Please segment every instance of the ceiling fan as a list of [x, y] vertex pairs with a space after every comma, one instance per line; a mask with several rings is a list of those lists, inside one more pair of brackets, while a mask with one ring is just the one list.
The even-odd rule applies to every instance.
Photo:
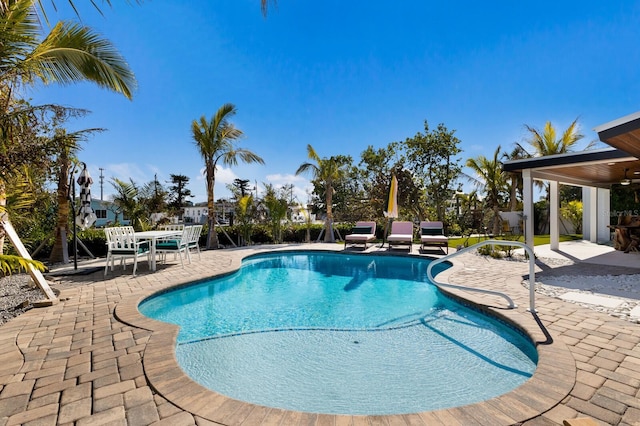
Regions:
[[[630, 183], [635, 183], [640, 182], [640, 179], [632, 179], [627, 176], [628, 170], [629, 172], [629, 168], [625, 168], [624, 171], [624, 177], [620, 182], [621, 185], [626, 186], [632, 184]], [[640, 171], [638, 170], [637, 170], [633, 172], [633, 175], [637, 175], [636, 176], [640, 175]]]

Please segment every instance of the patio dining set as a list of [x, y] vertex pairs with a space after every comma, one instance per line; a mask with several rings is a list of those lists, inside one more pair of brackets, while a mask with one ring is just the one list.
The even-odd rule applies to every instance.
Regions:
[[124, 270], [126, 266], [126, 259], [133, 258], [133, 277], [136, 273], [139, 257], [146, 257], [150, 271], [155, 271], [157, 267], [157, 257], [159, 256], [162, 262], [166, 261], [167, 254], [173, 254], [175, 259], [179, 256], [182, 269], [184, 266], [184, 257], [191, 264], [191, 252], [195, 251], [200, 259], [199, 240], [203, 225], [186, 226], [182, 225], [165, 225], [156, 230], [136, 232], [132, 226], [109, 227], [104, 229], [106, 238], [107, 250], [107, 255], [104, 273], [106, 277], [110, 265], [113, 272], [116, 259], [119, 259]]

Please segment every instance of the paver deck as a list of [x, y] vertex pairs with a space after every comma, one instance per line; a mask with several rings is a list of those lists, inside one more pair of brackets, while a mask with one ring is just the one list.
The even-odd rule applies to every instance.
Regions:
[[[34, 309], [0, 327], [0, 425], [109, 424], [148, 425], [264, 424], [369, 425], [496, 424], [558, 425], [565, 419], [588, 416], [604, 425], [640, 425], [640, 326], [558, 299], [541, 296], [537, 299], [537, 316], [527, 312], [528, 290], [521, 285], [522, 277], [528, 273], [528, 264], [464, 254], [454, 259], [454, 267], [437, 276], [441, 281], [503, 291], [509, 294], [520, 307], [507, 310], [503, 299], [490, 295], [446, 290], [500, 315], [522, 327], [538, 345], [540, 361], [534, 377], [515, 391], [482, 403], [454, 409], [397, 416], [334, 416], [294, 412], [257, 406], [233, 400], [204, 389], [190, 380], [176, 367], [173, 349], [177, 330], [172, 326], [145, 318], [136, 309], [138, 301], [157, 290], [235, 270], [244, 256], [275, 248], [258, 246], [253, 248], [203, 252], [201, 259], [182, 269], [179, 262], [162, 265], [153, 274], [142, 265], [136, 278], [131, 277], [131, 266], [125, 271], [117, 270], [103, 279], [102, 271], [87, 275], [63, 276], [52, 286], [61, 290], [59, 303], [50, 307]], [[296, 248], [341, 250], [341, 245], [312, 244]]]

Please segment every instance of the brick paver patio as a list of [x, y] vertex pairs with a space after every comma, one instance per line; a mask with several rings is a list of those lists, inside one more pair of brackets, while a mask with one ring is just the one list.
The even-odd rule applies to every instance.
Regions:
[[[456, 295], [485, 306], [521, 325], [539, 345], [540, 363], [534, 378], [513, 392], [483, 403], [455, 409], [398, 416], [328, 416], [266, 408], [231, 400], [195, 385], [175, 367], [173, 350], [176, 328], [143, 318], [134, 307], [141, 298], [159, 289], [208, 277], [236, 269], [244, 256], [272, 248], [257, 247], [245, 249], [202, 252], [202, 258], [183, 269], [175, 261], [161, 266], [152, 274], [142, 265], [136, 278], [131, 277], [131, 265], [124, 273], [118, 269], [103, 279], [102, 271], [87, 275], [61, 276], [54, 287], [61, 290], [59, 303], [53, 306], [34, 309], [0, 327], [0, 425], [97, 425], [104, 424], [147, 425], [270, 424], [363, 425], [499, 424], [552, 425], [562, 424], [562, 420], [587, 416], [604, 425], [640, 425], [640, 325], [620, 320], [578, 305], [543, 296], [537, 298], [537, 317], [527, 312], [528, 290], [521, 285], [522, 276], [528, 274], [528, 264], [464, 254], [454, 259], [454, 266], [437, 277], [441, 281], [504, 291], [521, 307], [513, 310], [505, 309], [504, 300], [493, 296], [455, 291]], [[304, 248], [321, 249], [341, 249], [338, 245], [313, 244]]]

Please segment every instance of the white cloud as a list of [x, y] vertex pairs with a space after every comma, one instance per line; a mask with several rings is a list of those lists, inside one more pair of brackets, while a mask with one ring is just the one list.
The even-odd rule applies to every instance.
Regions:
[[148, 177], [148, 173], [145, 173], [137, 164], [129, 163], [120, 163], [118, 164], [110, 164], [104, 169], [103, 173], [107, 181], [111, 181], [112, 178], [116, 178], [123, 181], [128, 182], [132, 180], [137, 184], [141, 185], [152, 179]]
[[285, 185], [293, 184], [293, 195], [294, 199], [301, 203], [306, 203], [309, 201], [310, 195], [313, 190], [313, 186], [310, 181], [302, 176], [289, 174], [271, 174], [266, 176], [267, 182], [273, 184], [277, 188], [281, 188]]
[[215, 176], [216, 180], [216, 185], [217, 183], [226, 184], [231, 184], [234, 180], [238, 178], [238, 177], [230, 168], [226, 168], [219, 166], [216, 167], [216, 172]]

